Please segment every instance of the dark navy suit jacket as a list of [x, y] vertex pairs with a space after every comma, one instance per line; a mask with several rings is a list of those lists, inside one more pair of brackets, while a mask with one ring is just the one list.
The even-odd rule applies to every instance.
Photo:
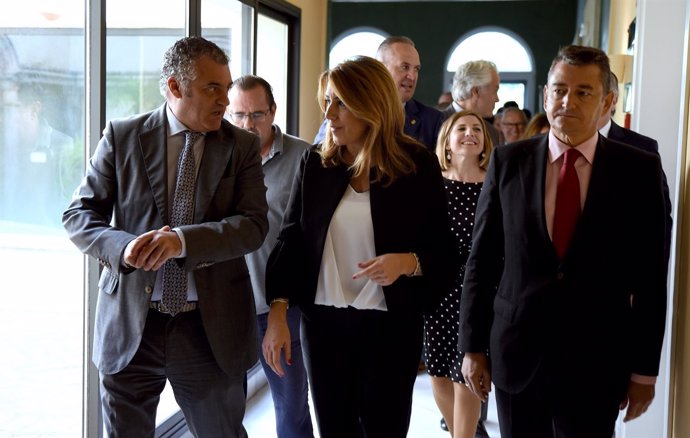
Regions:
[[[562, 260], [557, 256], [547, 229], [544, 204], [544, 186], [549, 136], [544, 135], [494, 148], [477, 207], [472, 247], [466, 267], [460, 307], [459, 350], [467, 352], [490, 352], [493, 383], [502, 390], [514, 394], [523, 390], [539, 372], [548, 374], [569, 393], [584, 381], [614, 397], [623, 397], [631, 373], [652, 376], [657, 375], [664, 332], [666, 305], [666, 264], [663, 258], [665, 215], [660, 161], [656, 156], [599, 135], [586, 201], [570, 245]], [[584, 357], [598, 358], [597, 366], [581, 366]]]
[[[608, 133], [608, 138], [624, 143], [659, 156], [658, 149], [658, 142], [651, 138], [622, 127], [618, 125], [612, 119], [610, 129]], [[672, 216], [672, 207], [670, 199], [670, 194], [666, 176], [664, 171], [663, 176], [663, 185], [664, 199], [666, 210], [665, 249], [665, 256], [668, 261], [670, 254], [671, 237], [673, 221]]]
[[412, 99], [405, 104], [405, 121], [404, 132], [424, 144], [430, 151], [434, 152], [438, 135], [442, 124], [445, 118], [440, 111], [425, 105], [414, 99]]

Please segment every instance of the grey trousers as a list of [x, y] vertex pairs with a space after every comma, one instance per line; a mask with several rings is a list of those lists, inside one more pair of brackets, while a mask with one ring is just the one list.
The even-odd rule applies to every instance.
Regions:
[[120, 372], [110, 375], [101, 374], [101, 396], [104, 422], [108, 438], [149, 438], [154, 436], [156, 409], [162, 392], [169, 379], [176, 400], [184, 415], [191, 433], [197, 438], [246, 438], [247, 434], [242, 424], [245, 408], [244, 375], [230, 376], [220, 369], [214, 358], [204, 331], [198, 310], [178, 314], [173, 317], [151, 309], [148, 314], [141, 345], [130, 363]]

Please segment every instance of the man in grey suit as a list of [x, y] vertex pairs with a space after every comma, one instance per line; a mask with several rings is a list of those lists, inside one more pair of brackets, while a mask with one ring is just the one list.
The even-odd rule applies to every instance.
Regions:
[[150, 437], [154, 435], [156, 406], [168, 379], [192, 433], [199, 437], [247, 437], [241, 422], [245, 411], [244, 374], [257, 360], [256, 321], [251, 285], [244, 256], [260, 246], [267, 232], [267, 207], [257, 138], [223, 120], [231, 81], [227, 56], [218, 46], [197, 36], [179, 40], [166, 52], [161, 77], [161, 91], [167, 102], [152, 112], [114, 121], [107, 125], [85, 175], [62, 219], [71, 240], [81, 251], [97, 259], [103, 267], [99, 287], [92, 358], [100, 373], [104, 422], [109, 437]]
[[[500, 81], [497, 69], [494, 63], [486, 60], [467, 61], [459, 66], [453, 78], [451, 93], [454, 101], [442, 111], [446, 118], [453, 114], [462, 110], [473, 111], [485, 119], [492, 118], [495, 105], [498, 100], [498, 92]], [[492, 124], [487, 122], [486, 125], [494, 147], [500, 143], [500, 133]]]

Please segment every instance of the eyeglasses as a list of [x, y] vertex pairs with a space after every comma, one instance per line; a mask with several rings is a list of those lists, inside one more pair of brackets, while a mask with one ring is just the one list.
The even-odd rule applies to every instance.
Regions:
[[524, 122], [512, 123], [501, 122], [502, 127], [503, 126], [506, 126], [507, 128], [518, 129], [516, 128], [521, 127], [525, 126], [525, 124]]
[[229, 113], [229, 117], [231, 118], [233, 122], [239, 123], [244, 121], [247, 118], [251, 118], [255, 122], [260, 122], [265, 120], [267, 115], [271, 112], [270, 108], [263, 112], [257, 111], [249, 114], [240, 112], [233, 113]]

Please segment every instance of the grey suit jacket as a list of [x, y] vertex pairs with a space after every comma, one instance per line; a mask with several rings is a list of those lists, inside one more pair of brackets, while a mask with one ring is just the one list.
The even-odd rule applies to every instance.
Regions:
[[308, 143], [299, 138], [283, 133], [277, 125], [273, 125], [275, 134], [273, 145], [275, 155], [263, 164], [263, 168], [267, 189], [266, 198], [269, 206], [268, 215], [269, 229], [265, 240], [261, 247], [245, 257], [251, 276], [257, 315], [268, 313], [270, 309], [266, 302], [265, 285], [265, 277], [266, 265], [270, 254], [277, 240], [284, 214], [286, 210], [292, 186], [304, 151], [310, 147]]
[[[140, 270], [129, 271], [123, 267], [121, 257], [127, 244], [139, 234], [167, 225], [170, 210], [166, 178], [166, 115], [164, 105], [152, 112], [109, 122], [87, 169], [86, 174], [70, 205], [63, 215], [63, 223], [70, 238], [81, 251], [97, 259], [104, 268], [100, 276], [92, 360], [100, 371], [106, 374], [117, 373], [129, 363], [139, 346], [157, 273]], [[259, 247], [267, 232], [267, 209], [258, 138], [223, 121], [220, 130], [207, 133], [205, 147], [198, 174], [195, 199], [194, 224], [180, 227], [185, 237], [187, 256], [180, 260], [186, 270], [194, 272], [202, 321], [215, 358], [223, 370], [230, 375], [240, 375], [257, 361], [255, 311], [250, 280], [243, 256]]]

